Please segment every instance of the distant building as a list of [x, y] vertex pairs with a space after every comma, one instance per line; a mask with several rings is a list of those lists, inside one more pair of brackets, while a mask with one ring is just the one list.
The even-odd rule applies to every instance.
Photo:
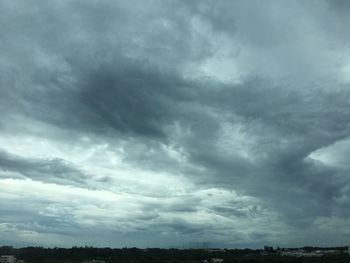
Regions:
[[0, 257], [0, 263], [16, 263], [16, 259], [15, 256], [11, 255], [3, 255], [1, 256]]
[[283, 251], [279, 254], [282, 256], [297, 257], [322, 257], [323, 255], [324, 254], [320, 251], [307, 251], [309, 252], [302, 250], [298, 250], [294, 251]]
[[213, 258], [209, 261], [211, 261], [211, 263], [222, 263], [224, 260], [220, 258]]

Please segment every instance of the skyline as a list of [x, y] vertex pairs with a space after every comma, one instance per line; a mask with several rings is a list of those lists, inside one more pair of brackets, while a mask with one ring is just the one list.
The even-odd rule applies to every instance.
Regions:
[[208, 242], [215, 247], [259, 248], [265, 245], [286, 247], [317, 246], [342, 246], [350, 244], [350, 121], [350, 36], [347, 32], [350, 21], [350, 2], [345, 0], [277, 1], [240, 0], [198, 1], [173, 0], [127, 1], [66, 0], [36, 1], [5, 0], [0, 3], [0, 46], [3, 51], [0, 61], [0, 244], [22, 246], [33, 245], [67, 247], [75, 246], [122, 247], [169, 247], [192, 242]]

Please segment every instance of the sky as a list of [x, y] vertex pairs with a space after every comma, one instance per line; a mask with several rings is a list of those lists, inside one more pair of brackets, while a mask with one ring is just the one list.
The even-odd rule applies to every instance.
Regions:
[[329, 246], [350, 244], [350, 33], [350, 2], [346, 0], [275, 1], [245, 0], [192, 1], [184, 0], [69, 0], [35, 1], [5, 0], [0, 2], [0, 171], [0, 244], [20, 246], [37, 245], [43, 246], [184, 247], [191, 242], [207, 242], [214, 247], [302, 246], [306, 245]]

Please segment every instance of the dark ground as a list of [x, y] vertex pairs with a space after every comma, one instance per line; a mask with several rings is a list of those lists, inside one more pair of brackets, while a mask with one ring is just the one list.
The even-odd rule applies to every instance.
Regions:
[[[339, 254], [335, 255], [327, 255], [320, 257], [315, 257], [311, 258], [307, 257], [301, 258], [282, 256], [275, 252], [270, 252], [264, 255], [262, 250], [240, 249], [231, 249], [216, 251], [201, 249], [166, 249], [152, 248], [148, 249], [128, 248], [117, 249], [107, 248], [81, 247], [74, 247], [69, 249], [61, 248], [48, 248], [38, 247], [16, 248], [4, 246], [0, 248], [0, 255], [15, 255], [18, 259], [22, 259], [29, 263], [80, 263], [86, 260], [96, 259], [105, 260], [106, 263], [122, 263], [126, 262], [141, 263], [151, 263], [155, 262], [174, 263], [201, 263], [207, 259], [209, 263], [211, 258], [220, 258], [224, 259], [224, 263], [236, 262], [253, 263], [271, 263], [275, 262], [298, 263], [341, 263], [346, 262], [350, 263], [350, 258], [347, 253], [341, 252], [346, 248], [339, 248]], [[315, 248], [303, 248], [307, 250], [314, 250]], [[322, 250], [328, 248], [318, 248], [317, 249]]]

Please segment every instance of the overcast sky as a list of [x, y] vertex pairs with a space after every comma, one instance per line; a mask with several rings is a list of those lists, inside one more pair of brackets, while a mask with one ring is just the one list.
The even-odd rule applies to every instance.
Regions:
[[101, 246], [175, 247], [194, 242], [209, 242], [211, 246], [238, 247], [325, 245], [345, 245], [350, 243], [350, 17], [350, 0], [277, 1], [267, 0], [212, 1], [160, 0], [139, 1], [69, 0], [36, 1], [6, 0], [0, 2], [0, 163], [0, 244], [58, 246], [88, 245]]

